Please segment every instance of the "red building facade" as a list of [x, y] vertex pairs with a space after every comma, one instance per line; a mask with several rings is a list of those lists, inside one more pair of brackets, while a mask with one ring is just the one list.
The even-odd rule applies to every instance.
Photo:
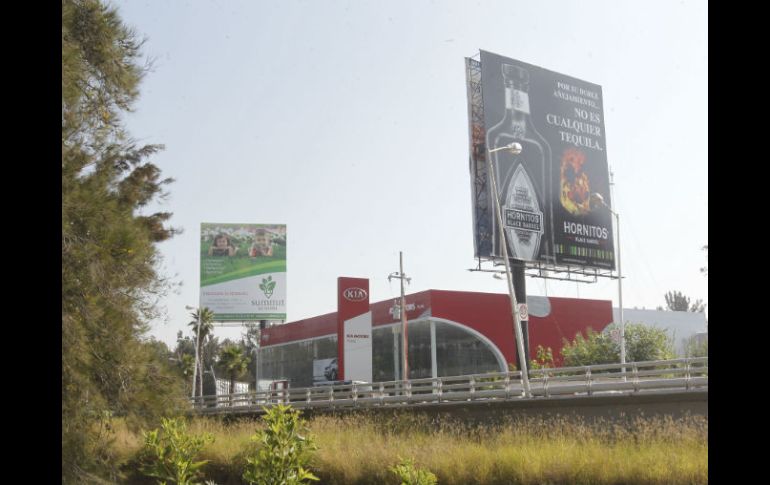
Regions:
[[[409, 343], [410, 378], [434, 377], [504, 370], [517, 360], [509, 295], [505, 294], [436, 290], [428, 290], [406, 296]], [[320, 362], [327, 368], [339, 357], [337, 342], [338, 314], [334, 312], [265, 329], [261, 337], [260, 374], [262, 379], [288, 379], [294, 387], [308, 386], [322, 379], [319, 375]], [[528, 296], [530, 353], [533, 358], [538, 345], [552, 348], [556, 365], [562, 365], [561, 349], [564, 339], [572, 340], [578, 332], [585, 333], [589, 327], [601, 332], [612, 320], [611, 301], [550, 297]], [[394, 299], [369, 304], [372, 313], [373, 381], [400, 380], [401, 342], [401, 321], [394, 313]]]

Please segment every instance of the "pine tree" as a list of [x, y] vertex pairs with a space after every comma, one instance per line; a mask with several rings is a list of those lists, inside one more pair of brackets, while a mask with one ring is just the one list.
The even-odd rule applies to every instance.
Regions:
[[139, 146], [128, 137], [120, 121], [120, 113], [129, 110], [138, 93], [138, 85], [144, 71], [137, 63], [141, 48], [134, 33], [123, 24], [115, 11], [96, 0], [62, 0], [62, 483], [86, 483], [92, 477], [114, 472], [108, 445], [110, 416], [124, 415], [129, 423], [137, 425], [172, 407], [179, 383], [169, 367], [168, 360], [156, 344], [144, 340], [149, 321], [158, 314], [156, 301], [170, 285], [156, 271], [159, 260], [156, 244], [171, 237], [175, 231], [165, 225], [171, 214], [163, 212], [146, 215], [141, 212], [164, 195], [162, 187], [172, 181], [162, 178], [158, 167], [147, 161], [161, 146]]

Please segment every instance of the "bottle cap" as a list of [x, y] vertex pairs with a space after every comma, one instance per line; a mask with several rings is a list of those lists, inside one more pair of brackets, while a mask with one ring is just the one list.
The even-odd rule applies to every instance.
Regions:
[[529, 73], [524, 69], [518, 66], [507, 64], [502, 64], [502, 73], [505, 79], [510, 80], [518, 84], [528, 85], [529, 81]]

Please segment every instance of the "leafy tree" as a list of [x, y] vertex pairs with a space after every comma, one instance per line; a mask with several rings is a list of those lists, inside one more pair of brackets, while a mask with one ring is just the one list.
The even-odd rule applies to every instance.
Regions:
[[121, 415], [132, 428], [174, 408], [174, 393], [179, 391], [170, 363], [156, 343], [144, 341], [149, 321], [159, 315], [156, 300], [168, 290], [170, 283], [157, 273], [160, 258], [156, 244], [173, 236], [176, 231], [165, 224], [172, 215], [166, 212], [146, 213], [146, 207], [164, 197], [163, 187], [172, 180], [162, 178], [159, 168], [147, 160], [162, 147], [156, 145], [138, 146], [123, 129], [119, 114], [129, 110], [138, 95], [138, 86], [145, 69], [137, 63], [141, 45], [132, 31], [124, 25], [114, 9], [98, 0], [62, 0], [62, 483], [81, 483], [103, 477], [114, 480], [118, 477], [109, 448], [111, 416]]
[[669, 291], [664, 295], [668, 311], [685, 311], [701, 313], [705, 310], [705, 304], [699, 299], [690, 305], [690, 298], [685, 296], [684, 294], [678, 291]]
[[312, 437], [308, 435], [306, 424], [301, 418], [299, 411], [283, 405], [277, 405], [269, 408], [265, 408], [266, 412], [262, 417], [266, 427], [251, 438], [251, 442], [259, 447], [255, 450], [248, 454], [246, 458], [247, 463], [243, 475], [244, 480], [252, 484], [298, 485], [306, 483], [308, 480], [317, 481], [317, 477], [310, 472], [308, 468], [311, 457], [311, 453], [317, 449]]
[[[238, 346], [230, 345], [222, 349], [219, 361], [220, 366], [224, 369], [230, 381], [229, 393], [233, 395], [235, 380], [246, 371], [250, 360], [248, 356], [244, 354], [244, 350]], [[232, 402], [232, 395], [231, 397], [231, 404]]]

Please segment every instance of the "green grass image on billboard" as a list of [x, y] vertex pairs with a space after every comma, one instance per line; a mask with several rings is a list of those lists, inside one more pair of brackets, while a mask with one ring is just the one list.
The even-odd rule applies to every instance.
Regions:
[[267, 273], [286, 272], [286, 246], [275, 246], [273, 257], [248, 257], [248, 245], [242, 255], [240, 250], [233, 257], [213, 257], [208, 255], [206, 247], [201, 249], [201, 287]]
[[269, 273], [286, 273], [286, 225], [255, 224], [201, 223], [200, 268], [200, 279], [202, 287]]

